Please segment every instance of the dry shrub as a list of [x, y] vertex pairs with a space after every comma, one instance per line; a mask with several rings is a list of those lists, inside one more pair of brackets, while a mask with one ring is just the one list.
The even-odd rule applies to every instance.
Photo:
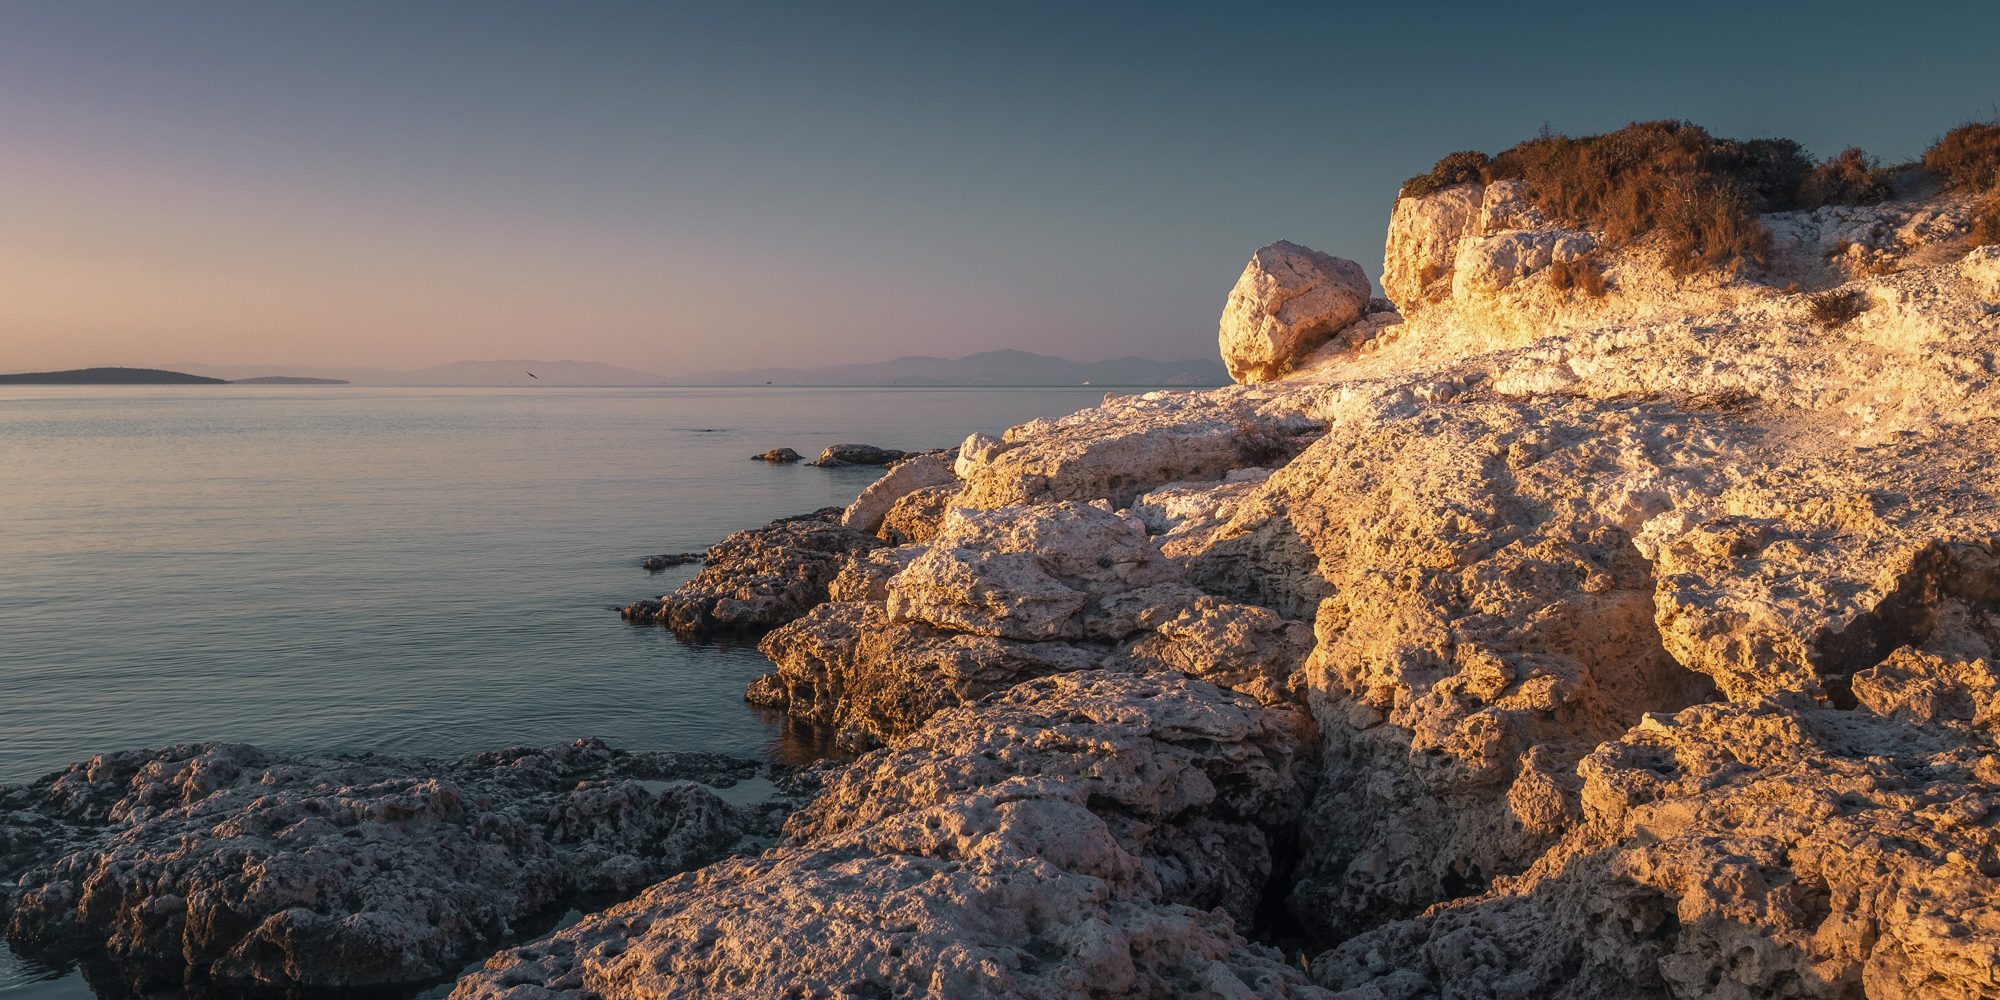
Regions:
[[1560, 291], [1595, 299], [1604, 297], [1609, 290], [1602, 273], [1595, 264], [1585, 257], [1579, 257], [1552, 263], [1547, 269], [1552, 287]]
[[1758, 214], [1826, 204], [1879, 200], [1888, 195], [1887, 174], [1858, 150], [1850, 150], [1816, 167], [1796, 141], [1776, 138], [1743, 141], [1719, 138], [1686, 121], [1637, 122], [1607, 134], [1577, 138], [1547, 133], [1488, 158], [1477, 152], [1452, 153], [1427, 173], [1405, 182], [1403, 197], [1421, 196], [1457, 183], [1511, 179], [1525, 181], [1529, 199], [1554, 223], [1602, 232], [1604, 246], [1616, 248], [1653, 235], [1664, 241], [1673, 271], [1684, 274], [1704, 269], [1767, 264], [1771, 240]]
[[1838, 155], [1820, 163], [1804, 181], [1799, 196], [1800, 207], [1811, 208], [1839, 204], [1860, 205], [1880, 203], [1891, 195], [1890, 171], [1882, 169], [1876, 160], [1858, 148], [1850, 147]]
[[1485, 182], [1484, 172], [1489, 160], [1482, 151], [1460, 151], [1449, 154], [1437, 161], [1430, 172], [1412, 177], [1404, 183], [1398, 197], [1422, 197], [1460, 184]]
[[1978, 245], [2000, 245], [2000, 189], [1982, 199], [1975, 205], [1971, 236], [1973, 242]]
[[1820, 328], [1830, 330], [1845, 325], [1867, 309], [1868, 301], [1864, 293], [1854, 289], [1836, 290], [1816, 294], [1809, 298], [1810, 317]]
[[1949, 189], [1970, 192], [1992, 191], [2000, 194], [2000, 122], [1978, 122], [1964, 125], [1952, 130], [1926, 151], [1923, 160], [1924, 167], [1940, 176]]

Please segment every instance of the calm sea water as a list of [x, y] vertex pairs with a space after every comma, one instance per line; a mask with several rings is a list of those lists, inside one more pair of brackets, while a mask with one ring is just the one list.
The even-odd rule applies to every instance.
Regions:
[[[98, 752], [199, 740], [246, 741], [273, 748], [449, 754], [594, 736], [631, 750], [698, 750], [779, 757], [805, 753], [776, 718], [742, 703], [743, 684], [768, 667], [755, 648], [684, 644], [662, 629], [627, 627], [610, 608], [673, 589], [694, 567], [651, 577], [636, 565], [644, 554], [702, 549], [729, 531], [850, 499], [881, 470], [766, 465], [747, 456], [783, 445], [809, 455], [842, 440], [921, 449], [1094, 404], [1102, 389], [395, 389], [258, 387], [108, 388], [0, 388], [0, 783], [25, 781]], [[75, 971], [37, 968], [0, 948], [0, 995], [41, 1000], [92, 995]]]
[[747, 755], [785, 753], [781, 726], [741, 702], [743, 684], [768, 666], [753, 648], [686, 645], [660, 629], [626, 627], [609, 608], [671, 589], [695, 569], [650, 576], [636, 566], [643, 554], [700, 549], [733, 529], [852, 499], [880, 470], [766, 465], [747, 456], [780, 445], [809, 454], [841, 440], [917, 449], [1092, 404], [1103, 390], [881, 389], [411, 389], [227, 387], [150, 388], [0, 388], [0, 782], [21, 782], [98, 752], [206, 739], [250, 742], [276, 749], [321, 748], [445, 754], [598, 735], [620, 748], [705, 750]]

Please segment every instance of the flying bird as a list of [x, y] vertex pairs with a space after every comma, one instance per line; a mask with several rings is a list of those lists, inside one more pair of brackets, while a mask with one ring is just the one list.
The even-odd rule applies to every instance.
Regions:
[[532, 379], [539, 380], [537, 375], [530, 371], [525, 373]]

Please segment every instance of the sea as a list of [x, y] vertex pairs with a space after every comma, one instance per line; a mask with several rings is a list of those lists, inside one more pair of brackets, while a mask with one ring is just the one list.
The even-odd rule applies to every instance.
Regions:
[[[734, 530], [851, 500], [881, 469], [764, 464], [750, 456], [782, 446], [809, 456], [843, 441], [919, 451], [1096, 404], [1105, 388], [393, 388], [204, 385], [184, 387], [0, 387], [0, 784], [27, 782], [96, 753], [212, 740], [254, 744], [273, 751], [365, 751], [448, 756], [515, 745], [552, 745], [592, 736], [629, 751], [692, 750], [796, 761], [819, 752], [809, 738], [741, 700], [744, 684], [770, 668], [753, 644], [690, 644], [657, 627], [626, 625], [615, 608], [670, 591], [699, 567], [648, 574], [639, 563], [648, 554], [699, 551]], [[73, 971], [39, 968], [0, 949], [0, 995], [12, 1000], [92, 996]]]

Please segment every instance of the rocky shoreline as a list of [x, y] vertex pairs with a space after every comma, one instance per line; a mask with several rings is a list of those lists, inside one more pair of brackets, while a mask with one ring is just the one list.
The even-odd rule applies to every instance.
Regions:
[[[16, 948], [88, 950], [169, 974], [273, 988], [435, 979], [566, 896], [589, 888], [632, 895], [557, 932], [502, 948], [454, 988], [460, 1000], [679, 996], [1504, 998], [1966, 998], [2000, 996], [2000, 488], [1988, 470], [2000, 449], [2000, 246], [1974, 246], [1970, 203], [1940, 190], [1762, 217], [1774, 240], [1766, 273], [1677, 274], [1656, 243], [1619, 244], [1542, 219], [1516, 181], [1463, 180], [1398, 200], [1378, 301], [1359, 266], [1286, 242], [1256, 252], [1226, 303], [1219, 338], [1236, 387], [1107, 397], [1102, 406], [896, 461], [856, 502], [736, 533], [710, 549], [692, 581], [623, 614], [690, 638], [758, 638], [775, 668], [746, 692], [859, 756], [795, 779], [743, 762], [570, 747], [432, 762], [272, 757], [210, 745], [102, 758], [0, 795], [0, 896]], [[754, 775], [793, 783], [749, 817], [701, 786]], [[1567, 263], [1587, 257], [1604, 287], [1580, 293]], [[1833, 320], [1815, 302], [1831, 290], [1859, 304]]]

